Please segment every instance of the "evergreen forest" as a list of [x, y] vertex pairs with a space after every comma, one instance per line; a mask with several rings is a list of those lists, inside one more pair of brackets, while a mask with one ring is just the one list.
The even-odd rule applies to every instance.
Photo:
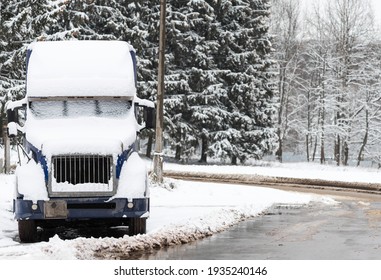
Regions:
[[[195, 161], [240, 164], [271, 157], [281, 162], [296, 158], [300, 160], [341, 165], [381, 164], [381, 50], [371, 6], [368, 1], [354, 0], [317, 1], [307, 11], [300, 0], [167, 0], [166, 9], [165, 87], [164, 98], [164, 140], [166, 156], [182, 162]], [[29, 44], [35, 41], [60, 40], [123, 40], [134, 46], [138, 59], [138, 96], [155, 101], [157, 92], [160, 0], [0, 0], [0, 123], [2, 127], [6, 120], [5, 105], [8, 100], [21, 99], [25, 94], [26, 51]], [[147, 130], [141, 133], [141, 148], [147, 156], [152, 157], [155, 131]]]

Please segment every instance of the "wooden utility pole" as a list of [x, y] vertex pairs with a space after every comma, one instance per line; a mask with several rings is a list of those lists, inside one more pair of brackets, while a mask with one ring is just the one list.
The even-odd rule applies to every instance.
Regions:
[[166, 0], [160, 0], [160, 22], [159, 55], [158, 78], [157, 98], [156, 125], [155, 153], [153, 158], [154, 168], [153, 172], [156, 183], [163, 183], [163, 156], [162, 152], [163, 148], [163, 108], [164, 86], [164, 73], [165, 69], [164, 65], [165, 57], [165, 32], [166, 4]]
[[2, 129], [3, 129], [4, 149], [4, 163], [3, 161], [4, 167], [4, 172], [5, 174], [9, 174], [10, 172], [10, 140], [8, 136], [7, 126], [5, 124]]

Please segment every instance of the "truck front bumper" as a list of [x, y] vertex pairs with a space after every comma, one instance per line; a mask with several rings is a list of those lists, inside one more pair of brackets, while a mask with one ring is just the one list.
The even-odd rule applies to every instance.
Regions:
[[16, 220], [22, 220], [31, 219], [36, 220], [63, 219], [69, 221], [73, 220], [90, 219], [124, 218], [148, 217], [150, 205], [149, 198], [141, 198], [130, 200], [122, 198], [116, 198], [110, 201], [106, 198], [92, 198], [68, 199], [52, 199], [48, 201], [42, 201], [40, 200], [35, 203], [31, 200], [17, 199], [14, 200], [14, 214]]

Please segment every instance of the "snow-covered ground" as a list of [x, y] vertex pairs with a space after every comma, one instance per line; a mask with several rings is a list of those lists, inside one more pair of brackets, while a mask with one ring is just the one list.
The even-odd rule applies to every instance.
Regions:
[[289, 178], [299, 178], [316, 179], [346, 182], [381, 183], [381, 170], [374, 168], [368, 168], [345, 166], [322, 165], [317, 163], [304, 163], [306, 162], [292, 163], [266, 162], [259, 162], [254, 165], [250, 166], [213, 165], [185, 165], [170, 163], [164, 163], [164, 170], [169, 171], [194, 172], [201, 173], [244, 175], [252, 175], [267, 176]]
[[[312, 201], [320, 201], [327, 204], [335, 203], [331, 198], [314, 195], [302, 194], [258, 187], [208, 183], [190, 182], [174, 180], [166, 182], [175, 188], [151, 187], [151, 216], [148, 221], [147, 228], [147, 234], [133, 237], [125, 236], [121, 238], [79, 238], [72, 240], [62, 240], [57, 236], [52, 237], [49, 242], [42, 242], [34, 244], [20, 244], [17, 240], [17, 223], [13, 220], [12, 203], [14, 175], [0, 175], [0, 259], [92, 259], [97, 258], [110, 259], [118, 257], [118, 252], [123, 252], [124, 256], [132, 251], [141, 250], [148, 250], [165, 246], [189, 242], [224, 230], [244, 219], [259, 215], [275, 203], [290, 204], [306, 204]], [[211, 171], [215, 171], [212, 166]]]

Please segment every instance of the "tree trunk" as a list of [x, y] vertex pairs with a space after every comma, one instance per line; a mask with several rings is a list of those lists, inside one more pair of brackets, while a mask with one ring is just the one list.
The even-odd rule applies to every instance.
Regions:
[[312, 161], [316, 160], [315, 159], [317, 149], [317, 145], [318, 139], [316, 135], [315, 137], [315, 141], [313, 153], [312, 157]]
[[306, 146], [307, 162], [311, 161], [310, 160], [310, 145], [311, 121], [311, 110], [310, 99], [310, 95], [311, 95], [309, 90], [308, 89], [307, 96], [307, 127], [306, 142]]
[[369, 113], [367, 109], [365, 113], [366, 117], [365, 134], [363, 140], [362, 145], [361, 145], [357, 159], [357, 166], [359, 166], [362, 159], [363, 152], [367, 143], [368, 139], [369, 127]]
[[179, 145], [176, 146], [175, 159], [178, 161], [182, 160], [181, 159], [181, 146]]
[[323, 67], [323, 71], [320, 83], [322, 87], [322, 90], [320, 96], [321, 110], [320, 129], [321, 127], [320, 144], [320, 162], [321, 164], [325, 164], [325, 101], [325, 86], [324, 79], [326, 71], [326, 56], [324, 55]]
[[309, 135], [307, 132], [306, 137], [306, 150], [307, 162], [311, 161], [310, 160], [309, 155]]
[[320, 163], [323, 164], [325, 163], [325, 138], [324, 129], [321, 134], [320, 145]]
[[199, 161], [201, 163], [206, 163], [207, 161], [207, 154], [208, 144], [208, 140], [206, 135], [202, 135], [201, 140], [201, 157]]
[[347, 140], [346, 142], [345, 140], [342, 146], [343, 149], [342, 154], [343, 157], [342, 162], [344, 166], [347, 166], [348, 165], [349, 153], [349, 148]]
[[283, 143], [281, 142], [283, 142], [281, 138], [281, 130], [282, 129], [278, 128], [278, 144], [279, 142], [278, 150], [276, 152], [276, 156], [278, 161], [281, 162], [282, 162], [282, 152], [283, 154], [282, 147]]
[[320, 148], [320, 163], [323, 164], [325, 163], [325, 153], [324, 144], [322, 144]]
[[340, 135], [337, 135], [337, 137], [334, 143], [334, 155], [337, 166], [341, 165], [340, 164]]
[[233, 155], [231, 160], [231, 164], [233, 165], [237, 165], [237, 156]]
[[[282, 162], [283, 149], [282, 144], [282, 133], [284, 136], [285, 130], [284, 126], [283, 114], [286, 104], [286, 99], [287, 101], [286, 94], [286, 65], [282, 64], [279, 70], [279, 79], [278, 83], [279, 95], [279, 100], [278, 123], [278, 132], [277, 130], [279, 144], [278, 151], [277, 149], [276, 155], [279, 162]], [[283, 134], [282, 132], [283, 129]]]
[[147, 145], [146, 152], [146, 157], [151, 158], [152, 151], [153, 141], [153, 137], [152, 133], [149, 133]]

